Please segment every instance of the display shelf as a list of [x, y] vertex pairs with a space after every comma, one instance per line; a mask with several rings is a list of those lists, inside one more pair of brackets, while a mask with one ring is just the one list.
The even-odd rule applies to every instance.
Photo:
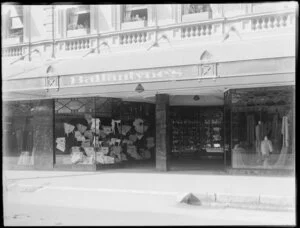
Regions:
[[[222, 135], [223, 127], [223, 110], [216, 108], [218, 107], [210, 108], [200, 108], [202, 109], [192, 107], [186, 108], [182, 108], [175, 107], [171, 112], [171, 116], [172, 130], [171, 134], [172, 138], [172, 145], [171, 145], [173, 153], [182, 153], [199, 152], [206, 151], [206, 148], [214, 149], [222, 151], [223, 139]], [[214, 146], [218, 143], [218, 147]]]

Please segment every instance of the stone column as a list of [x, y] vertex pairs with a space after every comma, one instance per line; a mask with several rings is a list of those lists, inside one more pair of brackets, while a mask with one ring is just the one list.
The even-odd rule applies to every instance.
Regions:
[[169, 169], [170, 146], [170, 139], [169, 141], [170, 135], [169, 113], [169, 95], [167, 94], [157, 94], [156, 97], [156, 169], [160, 171], [168, 171]]
[[54, 164], [54, 152], [53, 148], [54, 142], [53, 132], [54, 124], [53, 112], [54, 106], [54, 101], [51, 99], [47, 100], [43, 100], [39, 102], [32, 110], [33, 116], [33, 160], [35, 169], [39, 169], [46, 170], [52, 169]]

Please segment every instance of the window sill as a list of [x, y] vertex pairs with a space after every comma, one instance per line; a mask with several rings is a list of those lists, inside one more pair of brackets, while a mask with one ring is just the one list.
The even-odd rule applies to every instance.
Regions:
[[182, 21], [185, 22], [189, 22], [198, 21], [207, 20], [211, 18], [211, 13], [209, 12], [200, 12], [202, 13], [198, 13], [190, 14], [182, 15]]
[[22, 43], [22, 38], [20, 35], [19, 37], [15, 37], [7, 38], [3, 40], [4, 45], [11, 45], [18, 44]]
[[137, 21], [127, 22], [123, 22], [121, 25], [122, 30], [127, 29], [131, 29], [142, 28], [147, 26], [147, 21], [145, 20], [141, 20], [143, 21]]
[[85, 29], [77, 29], [75, 30], [68, 30], [67, 33], [67, 37], [82, 36], [87, 35], [89, 34], [87, 30]]

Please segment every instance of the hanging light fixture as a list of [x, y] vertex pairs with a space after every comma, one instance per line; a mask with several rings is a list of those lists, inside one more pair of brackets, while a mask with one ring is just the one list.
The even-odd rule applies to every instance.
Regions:
[[140, 93], [144, 91], [144, 87], [139, 83], [135, 89], [136, 92]]
[[193, 98], [193, 100], [197, 101], [201, 99], [200, 98], [198, 95], [195, 95]]

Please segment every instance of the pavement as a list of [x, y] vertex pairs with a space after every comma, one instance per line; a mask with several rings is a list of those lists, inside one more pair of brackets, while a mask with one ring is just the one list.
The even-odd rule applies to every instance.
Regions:
[[225, 205], [235, 207], [254, 209], [283, 210], [295, 210], [295, 177], [291, 176], [287, 177], [239, 175], [221, 175], [198, 172], [173, 172], [171, 171], [166, 173], [155, 171], [136, 169], [121, 170], [104, 170], [95, 172], [37, 171], [26, 171], [4, 170], [3, 173], [5, 182], [3, 186], [6, 186], [8, 191], [34, 192], [38, 193], [47, 192], [60, 192], [64, 191], [73, 192], [83, 192], [96, 195], [103, 194], [110, 194], [110, 196], [126, 197], [133, 196], [163, 197], [175, 202], [179, 202], [181, 198], [191, 193], [199, 199], [202, 205], [211, 206]]

